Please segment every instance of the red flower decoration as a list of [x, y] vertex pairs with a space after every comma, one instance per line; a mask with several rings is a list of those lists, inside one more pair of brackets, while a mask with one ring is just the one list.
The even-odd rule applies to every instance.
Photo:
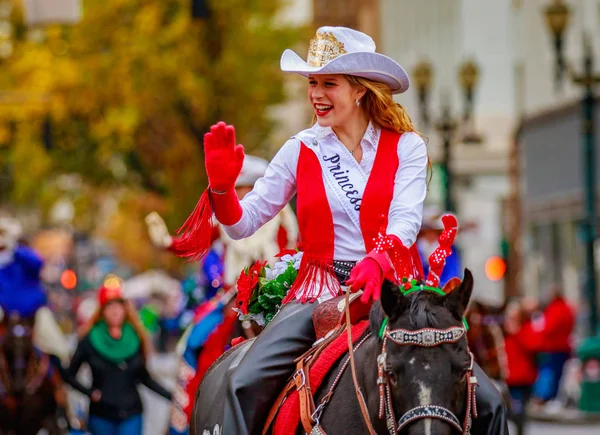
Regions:
[[256, 261], [250, 268], [242, 270], [236, 284], [238, 292], [236, 300], [236, 304], [237, 306], [243, 314], [248, 314], [248, 305], [252, 295], [258, 284], [260, 273], [267, 263], [265, 260], [264, 262]]

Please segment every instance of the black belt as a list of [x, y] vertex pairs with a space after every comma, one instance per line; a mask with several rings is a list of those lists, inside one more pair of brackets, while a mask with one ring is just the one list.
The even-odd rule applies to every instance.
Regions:
[[357, 262], [355, 261], [337, 261], [333, 260], [333, 268], [337, 278], [340, 284], [344, 285], [347, 280], [350, 276], [350, 274]]

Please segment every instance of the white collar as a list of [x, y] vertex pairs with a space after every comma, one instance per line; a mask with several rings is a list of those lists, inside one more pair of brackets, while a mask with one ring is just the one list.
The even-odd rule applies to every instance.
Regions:
[[[308, 146], [315, 145], [315, 142], [331, 137], [337, 137], [331, 127], [322, 127], [316, 122], [311, 128], [298, 133], [295, 137], [299, 139]], [[361, 141], [361, 145], [370, 145], [376, 150], [380, 139], [381, 129], [377, 127], [370, 121]]]

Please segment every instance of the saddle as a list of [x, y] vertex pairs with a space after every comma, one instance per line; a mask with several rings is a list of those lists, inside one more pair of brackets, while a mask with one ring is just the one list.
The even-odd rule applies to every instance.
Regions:
[[[307, 352], [295, 360], [296, 370], [286, 386], [280, 394], [270, 412], [262, 434], [267, 434], [275, 422], [283, 405], [289, 407], [299, 404], [300, 412], [300, 422], [307, 433], [326, 434], [314, 418], [316, 409], [313, 396], [329, 371], [347, 350], [345, 311], [346, 305], [345, 296], [339, 296], [318, 305], [313, 312], [313, 323], [315, 328], [317, 340]], [[350, 313], [353, 339], [356, 341], [368, 327], [368, 318], [372, 303], [364, 304], [359, 301], [361, 292], [350, 295]], [[294, 415], [290, 415], [291, 420], [298, 417], [296, 407]], [[292, 395], [297, 391], [297, 400], [290, 400]], [[297, 424], [297, 419], [293, 424], [294, 430]], [[313, 367], [319, 373], [314, 373]], [[311, 386], [311, 380], [316, 381]], [[319, 363], [317, 368], [314, 363]]]
[[[317, 305], [313, 312], [313, 323], [316, 334], [317, 342], [325, 338], [330, 332], [346, 324], [345, 311], [346, 303], [345, 296], [339, 296]], [[366, 304], [360, 302], [359, 299], [363, 292], [358, 292], [350, 295], [350, 310], [351, 324], [354, 325], [364, 319], [368, 319], [372, 303]]]

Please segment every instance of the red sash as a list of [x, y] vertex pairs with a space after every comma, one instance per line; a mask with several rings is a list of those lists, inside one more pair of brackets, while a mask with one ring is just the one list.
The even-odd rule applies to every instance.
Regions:
[[[297, 279], [285, 298], [284, 304], [299, 297], [302, 302], [314, 302], [326, 288], [334, 297], [341, 293], [341, 287], [333, 271], [334, 239], [334, 227], [332, 214], [327, 197], [321, 163], [316, 154], [302, 142], [297, 169], [297, 212], [301, 243], [304, 253]], [[400, 164], [397, 149], [401, 134], [387, 129], [382, 129], [374, 164], [363, 195], [360, 211], [360, 223], [366, 251], [370, 252], [374, 247], [374, 242], [381, 229], [387, 227], [390, 204], [393, 198], [395, 177]]]

